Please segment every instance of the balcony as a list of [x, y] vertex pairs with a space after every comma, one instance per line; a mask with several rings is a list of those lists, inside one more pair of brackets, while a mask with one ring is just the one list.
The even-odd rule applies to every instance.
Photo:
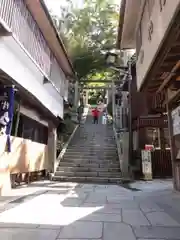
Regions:
[[44, 76], [45, 77], [50, 80], [52, 85], [59, 94], [63, 97], [64, 87], [66, 80], [65, 75], [61, 69], [55, 57], [49, 47], [41, 31], [33, 17], [27, 8], [26, 3], [22, 0], [0, 0], [0, 25], [6, 26], [8, 30], [12, 32], [13, 37], [19, 45], [23, 48], [24, 52], [28, 55]]
[[166, 128], [168, 127], [167, 116], [162, 116], [149, 115], [145, 116], [140, 116], [137, 120], [133, 121], [132, 127], [134, 131], [135, 130], [142, 128], [149, 128], [147, 127], [156, 128]]

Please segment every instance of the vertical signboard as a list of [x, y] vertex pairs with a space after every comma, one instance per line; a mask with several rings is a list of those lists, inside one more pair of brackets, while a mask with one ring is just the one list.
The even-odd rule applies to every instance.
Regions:
[[10, 152], [11, 152], [11, 147], [10, 138], [12, 122], [13, 118], [14, 108], [14, 87], [1, 87], [0, 90], [0, 124], [1, 134], [6, 134], [7, 136], [7, 151]]
[[142, 170], [145, 180], [152, 180], [152, 166], [151, 155], [151, 151], [147, 150], [143, 150], [141, 151], [142, 157]]
[[171, 114], [173, 126], [173, 136], [175, 136], [179, 134], [180, 134], [180, 106], [177, 107], [177, 108], [173, 110]]

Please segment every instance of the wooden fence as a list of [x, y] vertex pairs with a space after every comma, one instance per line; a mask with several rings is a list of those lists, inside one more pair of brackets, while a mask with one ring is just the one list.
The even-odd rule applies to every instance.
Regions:
[[[152, 172], [153, 178], [165, 178], [172, 177], [172, 166], [171, 159], [170, 150], [166, 150], [164, 151], [156, 149], [156, 150], [151, 153], [152, 167]], [[140, 178], [143, 176], [142, 169], [141, 153], [140, 150], [138, 151], [134, 151], [134, 155], [133, 157], [135, 162], [139, 161], [140, 159], [140, 166], [138, 172], [137, 174], [136, 172], [136, 177], [137, 175], [139, 179]]]
[[156, 150], [151, 153], [152, 158], [152, 168], [153, 178], [159, 178], [172, 177], [172, 168], [171, 157], [170, 150], [164, 150], [166, 151], [158, 150]]
[[[46, 145], [34, 142], [30, 140], [20, 138], [16, 137], [11, 137], [11, 152], [9, 153], [6, 152], [5, 149], [7, 137], [5, 136], [0, 136], [0, 195], [4, 193], [3, 188], [9, 188], [10, 180], [12, 185], [16, 181], [20, 182], [29, 181], [29, 176], [39, 172], [43, 172], [51, 168], [51, 164], [48, 160], [48, 150]], [[23, 180], [24, 177], [27, 180]], [[11, 175], [11, 180], [10, 178]]]

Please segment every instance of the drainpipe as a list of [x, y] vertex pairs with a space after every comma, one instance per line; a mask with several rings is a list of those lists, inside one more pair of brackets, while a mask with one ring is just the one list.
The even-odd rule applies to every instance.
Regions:
[[75, 86], [74, 91], [75, 89], [74, 98], [74, 105], [77, 109], [79, 98], [79, 94], [78, 81], [75, 82]]
[[115, 105], [115, 84], [113, 80], [112, 83], [112, 109], [113, 123], [114, 128], [116, 129], [116, 120]]
[[133, 138], [132, 121], [132, 78], [131, 67], [131, 63], [129, 60], [128, 67], [128, 85], [129, 97], [128, 112], [129, 112], [128, 117], [129, 115], [128, 120], [129, 137], [129, 152], [128, 156], [129, 160], [129, 170], [131, 173], [131, 167], [133, 163]]

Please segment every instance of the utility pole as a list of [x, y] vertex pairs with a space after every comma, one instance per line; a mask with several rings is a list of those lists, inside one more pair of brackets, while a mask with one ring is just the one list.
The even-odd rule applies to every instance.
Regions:
[[113, 80], [112, 81], [112, 110], [113, 124], [113, 125], [116, 130], [116, 124], [115, 126], [116, 120], [115, 105], [115, 84]]

